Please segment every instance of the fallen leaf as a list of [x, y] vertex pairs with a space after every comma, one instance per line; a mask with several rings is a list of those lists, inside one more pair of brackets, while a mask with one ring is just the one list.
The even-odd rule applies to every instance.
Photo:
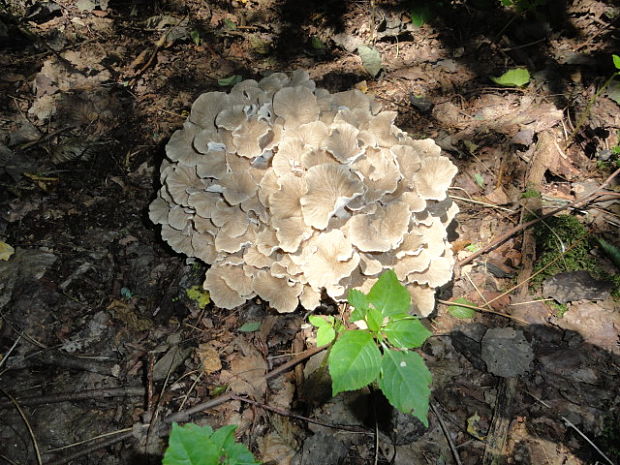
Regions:
[[527, 69], [523, 68], [517, 68], [509, 70], [500, 76], [496, 77], [489, 77], [492, 81], [501, 86], [508, 87], [521, 87], [529, 83], [530, 79], [530, 75]]
[[206, 343], [207, 344], [200, 344], [196, 352], [201, 362], [203, 371], [205, 374], [209, 374], [213, 373], [222, 369], [222, 365], [218, 351], [210, 344]]
[[14, 254], [14, 248], [8, 244], [4, 242], [0, 241], [0, 260], [4, 261], [8, 261], [10, 257]]
[[382, 68], [381, 57], [380, 53], [374, 48], [369, 47], [365, 45], [360, 45], [357, 49], [358, 54], [362, 60], [364, 68], [373, 78], [377, 76], [381, 69]]

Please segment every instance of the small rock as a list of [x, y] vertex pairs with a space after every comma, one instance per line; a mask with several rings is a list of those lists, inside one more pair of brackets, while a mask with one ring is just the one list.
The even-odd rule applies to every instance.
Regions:
[[346, 455], [348, 450], [343, 442], [332, 435], [319, 432], [305, 440], [300, 454], [294, 457], [292, 463], [296, 465], [307, 464], [338, 465]]
[[594, 279], [587, 271], [575, 271], [559, 273], [543, 282], [543, 295], [546, 297], [551, 297], [562, 304], [577, 300], [604, 300], [608, 298], [613, 288], [613, 284], [607, 281]]
[[507, 327], [505, 328], [492, 328], [487, 331], [481, 343], [482, 344], [481, 357], [485, 362], [487, 366], [487, 370], [497, 376], [506, 377], [513, 377], [521, 375], [529, 370], [530, 365], [534, 357], [531, 346], [525, 338], [522, 331]]

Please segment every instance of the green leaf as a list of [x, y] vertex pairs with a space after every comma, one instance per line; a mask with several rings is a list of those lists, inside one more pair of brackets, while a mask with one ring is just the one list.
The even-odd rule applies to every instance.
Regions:
[[235, 23], [231, 20], [227, 18], [226, 17], [223, 21], [224, 28], [227, 29], [232, 30], [236, 30], [237, 27]]
[[609, 84], [605, 90], [605, 94], [612, 100], [615, 102], [620, 105], [620, 80], [614, 79]]
[[401, 412], [415, 416], [428, 428], [428, 415], [430, 392], [432, 377], [421, 356], [415, 352], [390, 350], [385, 350], [381, 368], [382, 374], [379, 380], [379, 386], [390, 403]]
[[527, 69], [523, 68], [516, 68], [508, 71], [498, 77], [491, 77], [490, 79], [497, 84], [501, 86], [508, 87], [520, 87], [526, 85], [530, 80], [530, 75]]
[[613, 63], [616, 69], [620, 70], [620, 56], [613, 54], [612, 53], [612, 57]]
[[238, 331], [243, 332], [254, 332], [260, 329], [261, 323], [262, 322], [256, 321], [245, 322], [240, 328], [239, 326]]
[[190, 32], [190, 36], [195, 45], [200, 46], [202, 41], [200, 34], [201, 33], [197, 30], [193, 30]]
[[331, 343], [335, 338], [336, 333], [334, 327], [326, 325], [319, 327], [317, 331], [317, 335], [316, 339], [317, 347], [320, 347]]
[[[474, 317], [476, 312], [474, 309], [462, 306], [452, 305], [447, 308], [449, 313], [456, 318], [461, 319], [470, 319]], [[475, 306], [475, 304], [462, 297], [453, 301], [453, 303], [459, 303], [468, 305]]]
[[350, 317], [351, 321], [355, 321], [364, 320], [368, 309], [370, 304], [367, 295], [358, 290], [350, 289], [348, 295], [348, 302], [355, 310], [351, 313]]
[[372, 332], [377, 333], [381, 329], [383, 322], [384, 317], [380, 311], [376, 309], [370, 308], [366, 315], [366, 322], [369, 328]]
[[225, 426], [215, 431], [207, 425], [203, 426], [192, 424], [181, 426], [175, 423], [172, 428], [169, 440], [169, 445], [164, 455], [162, 465], [216, 465], [220, 464], [235, 465], [258, 465], [250, 451], [243, 445], [235, 441], [234, 433], [236, 426], [232, 425]]
[[310, 323], [314, 326], [318, 328], [326, 326], [333, 327], [334, 323], [335, 320], [333, 316], [328, 316], [310, 315], [308, 318]]
[[231, 76], [224, 78], [218, 79], [218, 85], [221, 87], [233, 86], [238, 83], [243, 79], [241, 75], [231, 75]]
[[411, 299], [410, 295], [406, 288], [401, 284], [393, 270], [388, 270], [382, 274], [378, 280], [373, 286], [367, 296], [369, 302], [386, 317], [400, 313], [406, 313], [410, 310]]
[[412, 318], [395, 321], [390, 321], [385, 327], [384, 332], [389, 342], [395, 347], [404, 349], [420, 347], [428, 337], [433, 334], [416, 318]]
[[311, 39], [311, 45], [313, 49], [318, 50], [324, 50], [326, 47], [325, 43], [318, 37], [314, 35]]
[[358, 54], [362, 60], [364, 68], [373, 78], [377, 76], [381, 69], [382, 68], [381, 57], [380, 53], [374, 48], [369, 47], [365, 45], [360, 45], [357, 50]]
[[477, 185], [481, 188], [484, 188], [485, 184], [484, 178], [478, 173], [475, 173], [474, 176], [474, 180]]
[[410, 17], [412, 25], [416, 27], [420, 27], [428, 22], [434, 16], [433, 11], [429, 4], [425, 2], [425, 3], [414, 6], [410, 11]]
[[332, 379], [332, 392], [334, 396], [343, 391], [360, 389], [375, 380], [379, 374], [381, 366], [381, 353], [371, 335], [367, 331], [353, 330], [343, 333], [331, 349], [328, 360], [329, 371]]

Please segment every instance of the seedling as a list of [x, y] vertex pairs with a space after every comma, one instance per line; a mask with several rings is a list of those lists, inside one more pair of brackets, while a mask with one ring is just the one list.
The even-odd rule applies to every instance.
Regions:
[[234, 436], [235, 426], [231, 424], [215, 430], [208, 426], [199, 426], [191, 423], [181, 426], [175, 423], [172, 427], [168, 447], [165, 452], [162, 465], [259, 465], [250, 451], [243, 444], [237, 443]]
[[412, 414], [427, 427], [430, 392], [431, 374], [422, 357], [410, 349], [419, 348], [432, 333], [416, 318], [409, 314], [411, 299], [407, 289], [401, 284], [393, 271], [386, 271], [367, 294], [354, 290], [349, 290], [348, 303], [354, 309], [350, 316], [351, 322], [358, 322], [359, 329], [349, 329], [333, 317], [322, 318], [314, 317], [309, 321], [318, 328], [317, 344], [324, 345], [335, 340], [328, 356], [328, 366], [332, 381], [332, 392], [334, 396], [341, 392], [360, 389], [375, 382], [392, 405], [403, 413]]

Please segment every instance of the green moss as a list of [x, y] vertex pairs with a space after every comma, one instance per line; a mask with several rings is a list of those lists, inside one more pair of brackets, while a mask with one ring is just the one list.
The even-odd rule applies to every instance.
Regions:
[[[534, 267], [534, 272], [540, 270], [551, 262], [556, 261], [531, 280], [534, 285], [540, 285], [544, 280], [561, 272], [571, 271], [586, 270], [596, 279], [602, 279], [614, 282], [615, 286], [612, 296], [620, 298], [620, 275], [611, 275], [603, 270], [595, 257], [589, 252], [598, 245], [594, 238], [589, 236], [586, 227], [581, 224], [578, 219], [570, 215], [562, 215], [549, 218], [542, 222], [538, 223], [534, 228], [538, 258]], [[574, 245], [575, 246], [563, 255], [563, 251]]]
[[204, 309], [210, 302], [210, 296], [208, 291], [204, 290], [201, 286], [195, 285], [185, 291], [188, 298], [195, 302], [199, 308]]
[[542, 198], [542, 194], [537, 190], [533, 188], [529, 187], [530, 188], [527, 188], [525, 192], [522, 193], [521, 197], [525, 199], [526, 198]]
[[[574, 217], [567, 214], [549, 218], [537, 224], [534, 229], [538, 259], [534, 268], [535, 272], [557, 259], [554, 263], [533, 278], [533, 283], [539, 284], [547, 278], [561, 272], [583, 270], [589, 271], [594, 275], [600, 275], [600, 268], [595, 258], [589, 253], [593, 245], [591, 238], [587, 237], [588, 230]], [[573, 245], [576, 241], [581, 241], [570, 250], [562, 256], [563, 252]]]

